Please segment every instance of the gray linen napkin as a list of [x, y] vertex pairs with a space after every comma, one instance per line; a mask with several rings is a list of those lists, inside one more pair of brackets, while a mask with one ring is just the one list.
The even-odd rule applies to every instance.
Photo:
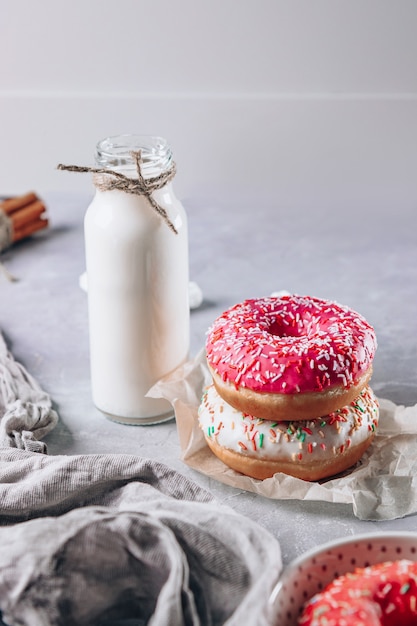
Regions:
[[165, 465], [126, 455], [109, 455], [47, 456], [15, 449], [1, 449], [0, 454], [0, 567], [0, 606], [4, 621], [11, 626], [88, 625], [114, 625], [122, 619], [135, 619], [128, 624], [173, 625], [264, 625], [274, 623], [268, 599], [281, 570], [280, 548], [276, 540], [262, 527], [216, 502], [209, 493]]
[[275, 623], [269, 598], [282, 567], [279, 543], [262, 527], [217, 502], [210, 493], [163, 464], [124, 454], [60, 456], [45, 456], [46, 446], [40, 439], [55, 426], [57, 419], [49, 397], [8, 351], [0, 334], [0, 610], [3, 622], [9, 626], [134, 626], [218, 626], [262, 626]]
[[8, 350], [1, 334], [0, 336], [0, 446], [7, 447], [13, 447], [38, 452], [46, 452], [46, 445], [40, 440], [51, 430], [55, 427], [58, 419], [56, 412], [52, 408], [52, 404], [49, 395], [41, 389], [39, 385], [20, 363], [16, 361]]

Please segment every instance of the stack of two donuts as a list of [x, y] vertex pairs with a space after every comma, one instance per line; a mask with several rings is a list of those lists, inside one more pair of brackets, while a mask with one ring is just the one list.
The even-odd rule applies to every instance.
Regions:
[[217, 318], [207, 334], [206, 355], [213, 382], [204, 392], [198, 414], [199, 424], [213, 453], [232, 469], [262, 481], [280, 472], [311, 482], [337, 475], [356, 464], [371, 444], [377, 430], [379, 414], [377, 400], [369, 385], [376, 346], [375, 330], [360, 314], [343, 305], [314, 297], [294, 295], [247, 300], [230, 308]]

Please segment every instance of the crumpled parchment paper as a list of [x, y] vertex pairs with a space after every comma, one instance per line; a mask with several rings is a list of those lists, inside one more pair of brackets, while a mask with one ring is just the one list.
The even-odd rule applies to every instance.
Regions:
[[261, 481], [242, 475], [228, 468], [209, 450], [197, 421], [197, 413], [204, 387], [212, 381], [206, 364], [204, 348], [197, 356], [154, 385], [148, 394], [152, 397], [164, 397], [174, 406], [183, 461], [192, 468], [228, 485], [256, 493], [272, 499], [299, 499], [351, 504], [355, 516], [364, 520], [388, 520], [403, 517], [417, 512], [417, 406], [407, 407], [396, 405], [387, 399], [380, 399], [380, 422], [378, 432], [371, 446], [357, 465], [344, 475], [322, 482], [309, 482], [279, 473], [268, 479]]

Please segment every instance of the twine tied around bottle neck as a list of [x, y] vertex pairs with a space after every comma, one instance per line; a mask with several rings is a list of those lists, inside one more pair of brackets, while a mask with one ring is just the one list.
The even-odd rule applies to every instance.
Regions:
[[138, 178], [133, 179], [124, 175], [119, 172], [105, 168], [98, 168], [59, 164], [57, 167], [58, 170], [70, 171], [82, 173], [93, 173], [93, 183], [97, 189], [101, 191], [118, 190], [135, 195], [144, 195], [152, 207], [164, 220], [170, 229], [177, 235], [178, 231], [170, 219], [166, 210], [156, 202], [152, 195], [153, 192], [160, 189], [173, 179], [176, 173], [176, 167], [175, 163], [167, 170], [157, 176], [147, 179], [143, 178], [141, 166], [142, 160], [141, 151], [132, 151], [130, 154], [135, 162]]

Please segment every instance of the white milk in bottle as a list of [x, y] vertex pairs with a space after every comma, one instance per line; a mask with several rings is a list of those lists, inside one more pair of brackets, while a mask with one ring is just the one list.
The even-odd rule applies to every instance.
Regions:
[[143, 424], [157, 423], [173, 417], [173, 409], [166, 400], [145, 397], [151, 386], [186, 360], [189, 352], [188, 251], [187, 219], [183, 206], [174, 195], [172, 184], [175, 166], [170, 148], [164, 138], [124, 135], [105, 139], [97, 144], [96, 161], [99, 172], [94, 173], [95, 196], [87, 211], [84, 224], [87, 274], [92, 395], [96, 407], [111, 419], [124, 423]]

